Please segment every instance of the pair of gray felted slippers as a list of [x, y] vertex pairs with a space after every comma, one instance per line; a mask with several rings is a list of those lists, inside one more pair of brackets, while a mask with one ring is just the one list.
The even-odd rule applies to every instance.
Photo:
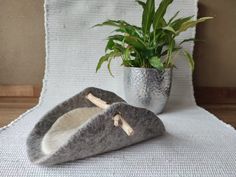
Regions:
[[29, 158], [34, 164], [51, 165], [76, 160], [115, 150], [153, 138], [161, 135], [166, 131], [162, 122], [152, 111], [141, 108], [134, 107], [128, 104], [122, 99], [114, 93], [96, 88], [87, 88], [87, 89], [58, 105], [46, 114], [42, 118], [36, 125], [30, 134], [27, 140], [27, 150]]

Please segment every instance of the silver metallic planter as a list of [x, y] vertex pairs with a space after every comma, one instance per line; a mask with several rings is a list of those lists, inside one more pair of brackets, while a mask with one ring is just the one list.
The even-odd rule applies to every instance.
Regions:
[[157, 69], [145, 68], [125, 67], [124, 70], [124, 89], [126, 100], [129, 104], [139, 107], [142, 107], [147, 109], [150, 110], [156, 114], [158, 114], [162, 112], [167, 102], [170, 92], [172, 76], [172, 69], [167, 69], [164, 71], [158, 71]]

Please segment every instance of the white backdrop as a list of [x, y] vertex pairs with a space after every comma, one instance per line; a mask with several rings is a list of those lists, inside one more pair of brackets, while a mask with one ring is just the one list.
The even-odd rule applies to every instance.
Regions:
[[[47, 52], [45, 76], [43, 83], [43, 89], [38, 106], [30, 110], [8, 126], [0, 129], [0, 176], [75, 176], [115, 176], [120, 177], [125, 176], [129, 177], [146, 176], [196, 176], [203, 177], [230, 176], [235, 177], [236, 171], [236, 137], [235, 130], [204, 110], [196, 106], [193, 94], [192, 83], [192, 76], [187, 64], [180, 55], [177, 60], [177, 68], [174, 72], [173, 86], [170, 99], [165, 113], [159, 116], [163, 121], [167, 130], [167, 134], [161, 138], [153, 140], [115, 152], [102, 155], [84, 160], [48, 168], [35, 166], [30, 163], [27, 158], [25, 142], [29, 133], [40, 118], [50, 109], [58, 103], [90, 86], [94, 86], [113, 91], [123, 96], [122, 70], [118, 61], [114, 63], [112, 68], [115, 78], [110, 77], [105, 67], [96, 75], [95, 69], [98, 58], [104, 54], [105, 39], [112, 29], [108, 28], [99, 28], [91, 29], [90, 27], [109, 18], [114, 19], [125, 19], [132, 23], [139, 24], [141, 15], [141, 8], [132, 0], [46, 0], [45, 5], [46, 48]], [[175, 0], [173, 6], [169, 9], [168, 18], [178, 10], [181, 10], [181, 15], [197, 15], [197, 0]], [[195, 36], [195, 29], [192, 29], [179, 38], [189, 38]], [[194, 45], [190, 43], [185, 47], [191, 51]]]

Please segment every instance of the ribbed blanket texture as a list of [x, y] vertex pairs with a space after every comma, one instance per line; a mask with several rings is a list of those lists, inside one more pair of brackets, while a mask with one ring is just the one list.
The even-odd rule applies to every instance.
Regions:
[[[214, 116], [196, 105], [193, 94], [192, 81], [192, 74], [181, 54], [176, 58], [177, 67], [174, 71], [172, 90], [168, 105], [164, 113], [159, 116], [165, 124], [167, 134], [163, 137], [117, 151], [78, 161], [48, 168], [32, 165], [27, 157], [26, 148], [26, 138], [35, 125], [43, 115], [57, 104], [74, 95], [87, 87], [93, 86], [112, 91], [123, 97], [123, 92], [122, 69], [118, 60], [113, 63], [112, 68], [115, 78], [111, 78], [105, 67], [97, 74], [95, 72], [96, 64], [99, 57], [104, 54], [105, 38], [113, 28], [90, 28], [94, 25], [108, 19], [125, 19], [129, 22], [139, 25], [141, 16], [141, 9], [134, 0], [46, 0], [45, 7], [46, 51], [47, 50], [45, 76], [43, 82], [43, 88], [39, 103], [36, 107], [28, 111], [8, 126], [0, 128], [0, 177], [8, 177], [31, 176], [46, 177], [50, 176], [57, 177], [74, 176], [89, 177], [149, 177], [153, 176], [162, 177], [236, 177], [236, 132], [232, 127], [220, 121]], [[173, 4], [168, 10], [168, 17], [172, 16], [176, 11], [181, 10], [180, 15], [197, 15], [197, 0], [175, 0]], [[194, 37], [196, 29], [192, 29], [180, 36], [179, 40]], [[193, 42], [185, 45], [186, 49], [193, 51]], [[161, 1], [157, 0], [157, 4]]]

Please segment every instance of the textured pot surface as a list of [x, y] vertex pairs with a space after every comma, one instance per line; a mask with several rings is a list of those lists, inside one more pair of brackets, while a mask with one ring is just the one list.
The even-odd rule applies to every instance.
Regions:
[[159, 71], [156, 69], [146, 68], [124, 67], [124, 89], [126, 100], [129, 104], [139, 107], [142, 107], [147, 109], [150, 110], [156, 114], [158, 114], [162, 112], [167, 102], [170, 92], [172, 76], [172, 69], [167, 69], [164, 71]]

